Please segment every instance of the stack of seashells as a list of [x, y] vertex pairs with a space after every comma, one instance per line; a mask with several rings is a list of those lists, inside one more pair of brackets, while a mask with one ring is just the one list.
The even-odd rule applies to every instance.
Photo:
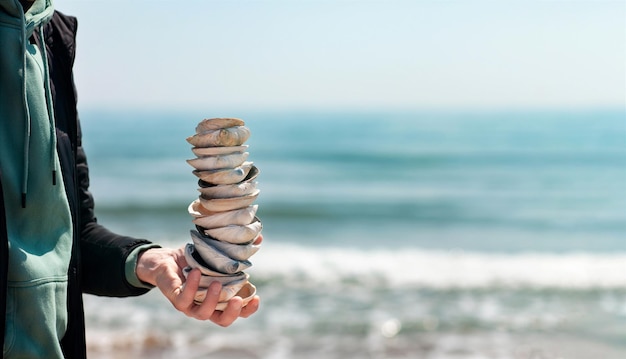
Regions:
[[256, 294], [256, 288], [249, 280], [249, 275], [243, 272], [252, 265], [248, 259], [260, 249], [262, 223], [256, 215], [258, 205], [253, 204], [259, 193], [256, 180], [259, 172], [252, 162], [246, 161], [249, 155], [248, 148], [244, 143], [251, 135], [243, 120], [232, 118], [214, 118], [201, 121], [196, 128], [196, 134], [187, 138], [196, 157], [187, 161], [196, 170], [192, 171], [198, 178], [200, 196], [190, 204], [188, 210], [197, 229], [190, 230], [193, 243], [188, 243], [185, 248], [185, 256], [188, 266], [183, 271], [185, 278], [193, 268], [198, 268], [202, 274], [199, 289], [194, 298], [195, 302], [200, 303], [206, 298], [206, 290], [213, 281], [220, 281], [223, 286], [216, 310], [223, 310], [232, 297], [240, 296], [246, 305]]

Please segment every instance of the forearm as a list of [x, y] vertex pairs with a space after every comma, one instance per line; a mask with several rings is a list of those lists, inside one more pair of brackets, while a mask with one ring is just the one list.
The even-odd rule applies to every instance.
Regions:
[[138, 287], [132, 284], [127, 275], [127, 260], [136, 248], [150, 244], [150, 241], [115, 234], [93, 221], [84, 227], [79, 243], [82, 267], [81, 278], [82, 287], [84, 292], [98, 295], [119, 297], [141, 295], [148, 291], [148, 286]]

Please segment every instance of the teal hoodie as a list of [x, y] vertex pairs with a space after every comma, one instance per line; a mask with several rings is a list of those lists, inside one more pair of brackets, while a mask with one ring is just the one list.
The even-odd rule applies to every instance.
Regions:
[[35, 31], [44, 39], [43, 26], [51, 17], [54, 11], [51, 0], [37, 0], [25, 15], [18, 0], [0, 0], [0, 167], [2, 171], [9, 246], [9, 260], [6, 331], [3, 358], [63, 358], [59, 342], [67, 328], [67, 276], [72, 244], [72, 227], [70, 210], [65, 192], [56, 150], [54, 118], [45, 46], [40, 48], [29, 40]]

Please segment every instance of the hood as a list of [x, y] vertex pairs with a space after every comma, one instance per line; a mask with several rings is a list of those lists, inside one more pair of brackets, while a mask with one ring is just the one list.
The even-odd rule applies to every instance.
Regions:
[[54, 11], [54, 8], [52, 0], [35, 0], [33, 4], [26, 14], [23, 14], [22, 6], [18, 0], [0, 0], [0, 9], [4, 10], [5, 14], [12, 18], [15, 24], [20, 26], [24, 26], [25, 34], [28, 39], [31, 36], [35, 28], [43, 24], [47, 23], [52, 16]]
[[[52, 171], [52, 183], [56, 184], [55, 150], [56, 146], [56, 137], [54, 133], [54, 114], [50, 86], [48, 65], [45, 42], [39, 40], [40, 48], [36, 49], [37, 45], [31, 43], [30, 38], [36, 31], [40, 39], [45, 39], [43, 27], [51, 18], [54, 12], [52, 0], [35, 0], [25, 14], [21, 4], [18, 0], [0, 0], [0, 26], [4, 29], [0, 34], [0, 40], [3, 50], [0, 54], [0, 60], [1, 70], [4, 76], [0, 87], [0, 118], [10, 121], [3, 124], [6, 137], [10, 128], [12, 132], [17, 126], [22, 128], [22, 133], [14, 133], [14, 137], [21, 137], [21, 164], [14, 163], [22, 168], [21, 185], [22, 207], [25, 208], [28, 189], [30, 167], [29, 162], [31, 158], [31, 133], [33, 120], [49, 122], [49, 139], [50, 148], [48, 152], [50, 170]], [[1, 156], [6, 167], [8, 160]], [[3, 138], [6, 143], [14, 138]], [[19, 149], [9, 148], [13, 153]]]

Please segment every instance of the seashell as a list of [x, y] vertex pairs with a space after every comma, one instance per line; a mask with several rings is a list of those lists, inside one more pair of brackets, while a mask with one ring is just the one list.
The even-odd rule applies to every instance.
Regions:
[[[208, 288], [211, 283], [215, 281], [219, 281], [223, 287], [232, 283], [237, 282], [241, 282], [245, 283], [249, 278], [249, 274], [242, 272], [240, 272], [233, 275], [222, 277], [216, 277], [212, 276], [202, 275], [199, 283], [199, 287], [204, 288]], [[232, 293], [233, 295], [237, 293], [238, 290]], [[189, 270], [190, 272], [191, 268], [188, 266]], [[186, 277], [188, 273], [184, 273]], [[239, 288], [241, 288], [242, 284]]]
[[[229, 300], [236, 296], [242, 298], [242, 306], [246, 306], [254, 297], [256, 294], [256, 288], [253, 284], [248, 281], [245, 281], [240, 289], [236, 287], [232, 286], [228, 288], [230, 290], [235, 289], [239, 290], [231, 296], [226, 300], [218, 302], [215, 308], [215, 310], [223, 311], [228, 305]], [[204, 288], [198, 291], [195, 296], [194, 299], [195, 304], [201, 304], [206, 298], [206, 289]], [[223, 295], [221, 293], [220, 297]]]
[[[231, 275], [227, 275], [215, 276], [202, 274], [200, 280], [199, 287], [207, 289], [214, 280], [220, 282], [223, 286], [229, 283], [237, 281], [246, 280], [249, 278], [249, 275], [243, 272], [239, 272]], [[183, 269], [183, 274], [186, 279], [193, 268], [194, 267], [188, 266]]]
[[246, 207], [252, 204], [258, 196], [260, 192], [257, 188], [254, 192], [249, 195], [240, 197], [207, 199], [201, 196], [199, 198], [201, 205], [207, 210], [213, 212], [223, 212]]
[[210, 216], [217, 213], [218, 212], [213, 212], [208, 210], [202, 206], [199, 199], [197, 199], [190, 203], [188, 207], [188, 213], [192, 216], [196, 218], [202, 218], [200, 217]]
[[262, 224], [258, 217], [255, 217], [252, 223], [244, 225], [229, 225], [222, 227], [204, 230], [205, 234], [219, 241], [240, 245], [248, 243], [254, 240], [260, 233], [262, 229]]
[[208, 156], [221, 155], [235, 153], [241, 153], [246, 152], [249, 146], [247, 145], [243, 145], [239, 146], [217, 147], [194, 147], [191, 149], [194, 154], [199, 157], [204, 156]]
[[[204, 275], [201, 276], [198, 289], [194, 298], [198, 302], [202, 302], [206, 297], [206, 291], [212, 282], [217, 281], [221, 283], [222, 289], [218, 301], [223, 302], [227, 301], [235, 295], [248, 281], [249, 275], [243, 272], [241, 272], [234, 275], [217, 277]], [[186, 267], [183, 269], [183, 273], [186, 279], [192, 269], [191, 267]]]
[[207, 265], [208, 269], [214, 270], [226, 274], [233, 274], [244, 270], [248, 268], [253, 264], [246, 260], [239, 260], [231, 258], [223, 252], [211, 245], [211, 240], [204, 237], [197, 230], [190, 230], [195, 249], [200, 255]]
[[226, 277], [231, 276], [234, 274], [223, 273], [209, 268], [209, 266], [195, 249], [194, 244], [188, 243], [185, 248], [185, 252], [184, 255], [187, 263], [190, 268], [197, 268], [201, 271], [202, 275], [214, 277]]
[[237, 126], [241, 126], [245, 125], [244, 121], [240, 119], [236, 118], [213, 118], [209, 119], [204, 119], [197, 125], [196, 130], [197, 133], [201, 133], [214, 130], [231, 127]]
[[[256, 288], [253, 284], [248, 281], [244, 285], [235, 295], [242, 298], [243, 302], [242, 306], [246, 305], [253, 299], [256, 294]], [[216, 305], [216, 310], [223, 310], [227, 307], [228, 303], [227, 301], [225, 302], [221, 302]]]
[[239, 183], [224, 185], [219, 185], [203, 187], [198, 188], [198, 190], [204, 198], [226, 198], [246, 196], [252, 194], [257, 188], [258, 182], [254, 181], [245, 181]]
[[244, 261], [249, 259], [253, 255], [260, 249], [260, 245], [253, 244], [254, 239], [258, 237], [258, 235], [247, 242], [240, 243], [242, 244], [236, 243], [225, 242], [212, 238], [204, 238], [204, 241], [210, 246], [218, 250], [223, 253], [230, 258], [235, 260]]
[[231, 184], [238, 183], [244, 180], [250, 171], [253, 166], [253, 162], [244, 162], [243, 164], [237, 167], [233, 168], [229, 168], [203, 171], [199, 170], [194, 170], [193, 173], [202, 180], [211, 184], [219, 185], [226, 184]]
[[227, 168], [233, 168], [242, 165], [249, 155], [249, 152], [243, 152], [241, 153], [235, 153], [220, 155], [208, 156], [204, 156], [192, 159], [187, 160], [187, 163], [198, 170], [202, 171], [205, 170], [211, 170]]
[[258, 168], [256, 166], [252, 165], [252, 166], [246, 177], [243, 180], [243, 181], [248, 182], [253, 180], [256, 179], [260, 172]]
[[[218, 298], [219, 303], [227, 304], [228, 300], [234, 297], [248, 282], [247, 278], [242, 280], [233, 282], [223, 285], [220, 294]], [[194, 297], [194, 303], [198, 304], [202, 303], [206, 298], [207, 291], [208, 287], [199, 287]], [[219, 310], [223, 310], [226, 306], [222, 306], [222, 309], [215, 309]]]
[[[251, 205], [246, 207], [234, 210], [222, 212], [210, 212], [214, 214], [203, 216], [198, 216], [192, 220], [193, 223], [205, 229], [217, 228], [229, 225], [243, 225], [250, 224], [254, 219], [259, 205]], [[199, 203], [198, 205], [203, 208]], [[198, 204], [199, 200], [197, 200]]]
[[[258, 168], [255, 166], [253, 164], [250, 170], [246, 176], [241, 182], [250, 182], [256, 179], [258, 176], [260, 172]], [[216, 186], [220, 184], [215, 184], [204, 181], [201, 179], [199, 179], [198, 182], [199, 187], [204, 188], [205, 188]]]
[[250, 130], [244, 126], [233, 126], [235, 127], [222, 128], [214, 130], [201, 132], [187, 138], [186, 140], [192, 145], [198, 147], [216, 147], [239, 146], [243, 144], [250, 136]]

